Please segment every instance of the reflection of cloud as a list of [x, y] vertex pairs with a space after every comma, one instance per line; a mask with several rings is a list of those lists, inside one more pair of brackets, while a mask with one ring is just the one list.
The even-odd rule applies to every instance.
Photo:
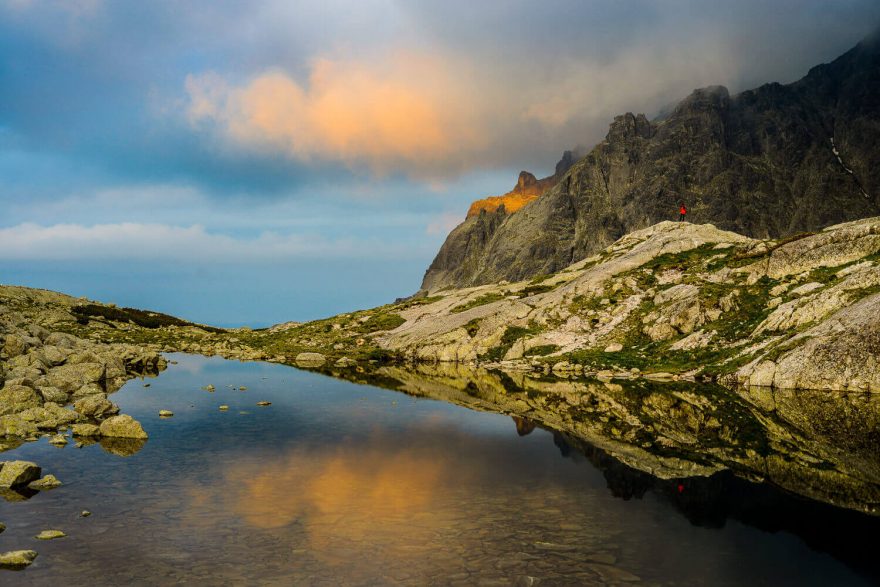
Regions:
[[[298, 451], [276, 465], [255, 474], [247, 468], [229, 471], [227, 479], [232, 486], [242, 488], [235, 497], [232, 507], [250, 524], [260, 528], [276, 528], [298, 521], [307, 529], [311, 550], [333, 556], [332, 549], [347, 543], [368, 540], [401, 556], [409, 544], [425, 544], [434, 532], [446, 526], [447, 511], [431, 507], [436, 498], [449, 488], [444, 486], [456, 477], [450, 461], [426, 448], [399, 448], [383, 443], [363, 450], [348, 444], [331, 453]], [[413, 521], [414, 514], [420, 514], [418, 522]]]

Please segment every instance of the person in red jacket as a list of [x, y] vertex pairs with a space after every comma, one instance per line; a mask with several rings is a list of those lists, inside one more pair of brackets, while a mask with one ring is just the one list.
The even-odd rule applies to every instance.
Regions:
[[683, 221], [685, 218], [688, 211], [686, 207], [683, 202], [681, 204], [680, 202], [679, 215], [679, 222]]

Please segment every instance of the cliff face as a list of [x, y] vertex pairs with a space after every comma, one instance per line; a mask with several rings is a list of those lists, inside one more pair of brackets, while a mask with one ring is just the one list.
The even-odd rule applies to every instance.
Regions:
[[511, 214], [487, 211], [471, 216], [454, 229], [426, 273], [422, 286], [426, 291], [521, 279], [559, 270], [609, 245], [624, 234], [676, 216], [679, 202], [687, 204], [692, 222], [711, 222], [721, 228], [760, 238], [774, 238], [880, 213], [880, 41], [875, 34], [833, 62], [813, 68], [802, 80], [785, 86], [774, 82], [732, 97], [720, 86], [696, 90], [662, 120], [649, 121], [645, 116], [628, 113], [614, 118], [605, 140], [558, 178], [556, 185]]

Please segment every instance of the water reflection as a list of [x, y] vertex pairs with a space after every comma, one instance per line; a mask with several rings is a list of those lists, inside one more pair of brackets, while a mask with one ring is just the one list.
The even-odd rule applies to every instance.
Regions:
[[806, 497], [873, 514], [880, 514], [880, 394], [777, 390], [754, 388], [733, 392], [720, 387], [683, 382], [660, 384], [643, 381], [575, 381], [540, 379], [521, 373], [492, 372], [452, 365], [407, 367], [385, 367], [377, 370], [379, 384], [418, 396], [439, 399], [473, 409], [505, 413], [514, 417], [518, 434], [526, 434], [535, 423], [570, 436], [599, 449], [632, 468], [666, 480], [708, 475], [727, 470], [747, 480], [765, 481]]

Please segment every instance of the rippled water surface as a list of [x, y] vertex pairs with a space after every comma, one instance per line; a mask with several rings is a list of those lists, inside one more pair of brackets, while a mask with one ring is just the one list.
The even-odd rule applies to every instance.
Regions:
[[[324, 585], [533, 585], [627, 584], [666, 585], [870, 585], [880, 580], [878, 566], [848, 546], [873, 543], [879, 530], [875, 520], [809, 503], [733, 479], [657, 483], [597, 454], [586, 456], [562, 436], [539, 428], [532, 430], [505, 417], [330, 378], [282, 366], [173, 355], [178, 362], [154, 380], [130, 382], [112, 398], [151, 434], [147, 444], [56, 448], [43, 441], [18, 447], [3, 457], [33, 460], [66, 484], [22, 502], [0, 502], [0, 519], [9, 527], [0, 536], [0, 550], [33, 548], [41, 554], [27, 571], [0, 573], [0, 583], [27, 585], [217, 584]], [[32, 536], [47, 528], [62, 529], [69, 537], [49, 542], [37, 542]], [[159, 419], [158, 409], [173, 410], [174, 418]], [[213, 393], [200, 389], [209, 383], [217, 387]]]

